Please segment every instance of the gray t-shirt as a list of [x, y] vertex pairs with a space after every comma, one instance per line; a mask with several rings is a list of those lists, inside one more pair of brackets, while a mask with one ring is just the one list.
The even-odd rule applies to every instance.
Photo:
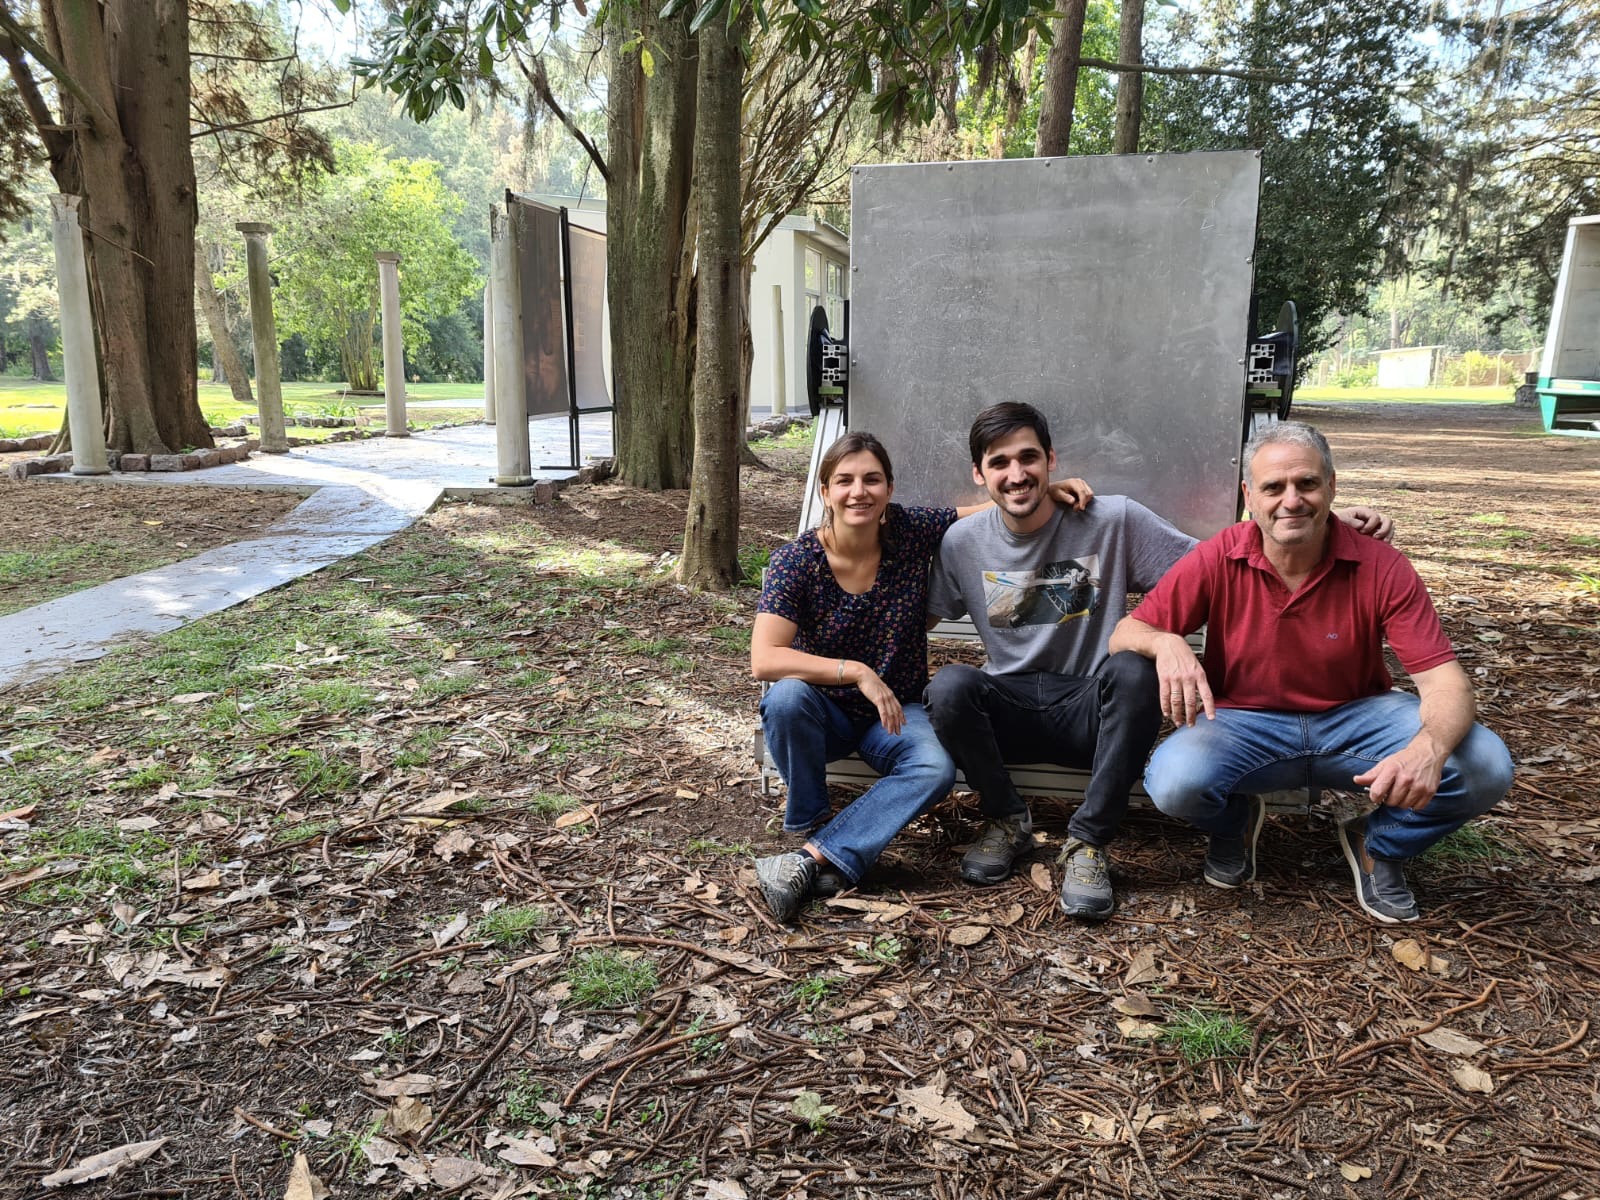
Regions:
[[1138, 502], [1121, 496], [1097, 497], [1084, 513], [1061, 508], [1039, 532], [1018, 536], [1005, 526], [999, 508], [990, 508], [956, 522], [945, 534], [931, 576], [928, 606], [931, 615], [949, 619], [970, 614], [987, 652], [986, 671], [997, 674], [1046, 671], [1076, 675], [1091, 675], [1107, 657], [1106, 645], [1117, 622], [1126, 614], [1128, 591], [1148, 592], [1173, 564], [1197, 543]]

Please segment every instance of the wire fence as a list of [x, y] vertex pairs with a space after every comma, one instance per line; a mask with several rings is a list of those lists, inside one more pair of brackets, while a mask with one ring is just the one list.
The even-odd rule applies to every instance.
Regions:
[[[1312, 366], [1306, 382], [1316, 386], [1381, 386], [1440, 387], [1516, 386], [1522, 383], [1526, 373], [1537, 369], [1541, 352], [1537, 349], [1457, 352], [1441, 347], [1417, 347], [1411, 357], [1413, 361], [1398, 370], [1394, 380], [1380, 379], [1380, 357], [1394, 351], [1370, 351], [1355, 353], [1330, 353], [1319, 357]], [[1434, 350], [1430, 357], [1423, 352]]]

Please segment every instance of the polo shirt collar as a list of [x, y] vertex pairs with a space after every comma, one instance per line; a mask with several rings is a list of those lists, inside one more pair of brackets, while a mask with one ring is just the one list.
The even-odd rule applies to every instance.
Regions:
[[[1255, 566], [1271, 570], [1271, 565], [1264, 555], [1262, 530], [1252, 519], [1243, 523], [1243, 536], [1235, 540], [1225, 553], [1227, 558], [1247, 561]], [[1359, 545], [1353, 539], [1363, 536], [1348, 527], [1334, 515], [1330, 514], [1327, 527], [1329, 536], [1323, 559], [1360, 561]]]

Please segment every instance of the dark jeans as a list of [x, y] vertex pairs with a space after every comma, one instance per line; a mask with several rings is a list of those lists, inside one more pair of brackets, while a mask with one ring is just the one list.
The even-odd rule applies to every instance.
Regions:
[[925, 706], [936, 733], [980, 799], [980, 810], [987, 819], [1026, 813], [1027, 807], [1003, 765], [1007, 763], [1050, 762], [1092, 772], [1084, 800], [1068, 823], [1070, 836], [1101, 847], [1113, 840], [1127, 811], [1129, 790], [1139, 778], [1162, 724], [1154, 662], [1130, 651], [1112, 655], [1092, 677], [1041, 672], [995, 675], [961, 664], [940, 668], [925, 693]]

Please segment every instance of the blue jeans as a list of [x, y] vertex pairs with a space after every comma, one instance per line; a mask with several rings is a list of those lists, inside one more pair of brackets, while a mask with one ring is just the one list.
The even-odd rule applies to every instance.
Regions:
[[[1201, 717], [1194, 726], [1179, 729], [1157, 747], [1145, 773], [1145, 785], [1159, 810], [1209, 833], [1234, 834], [1243, 830], [1248, 810], [1244, 795], [1309, 787], [1359, 790], [1352, 781], [1382, 759], [1404, 747], [1420, 729], [1420, 703], [1414, 695], [1392, 691], [1350, 702], [1322, 713], [1309, 714], [1218, 708], [1213, 721]], [[1417, 811], [1379, 805], [1366, 821], [1366, 846], [1374, 857], [1407, 861], [1497, 803], [1509, 789], [1513, 768], [1508, 750], [1496, 735], [1476, 723], [1446, 762], [1438, 792], [1429, 803]]]
[[891, 840], [908, 823], [950, 793], [956, 769], [936, 737], [921, 704], [903, 704], [905, 721], [901, 734], [891, 736], [875, 718], [853, 718], [815, 687], [787, 678], [772, 685], [759, 705], [765, 742], [788, 788], [783, 828], [791, 832], [807, 832], [830, 815], [825, 773], [828, 762], [855, 752], [882, 777], [809, 840], [852, 884], [858, 881]]

